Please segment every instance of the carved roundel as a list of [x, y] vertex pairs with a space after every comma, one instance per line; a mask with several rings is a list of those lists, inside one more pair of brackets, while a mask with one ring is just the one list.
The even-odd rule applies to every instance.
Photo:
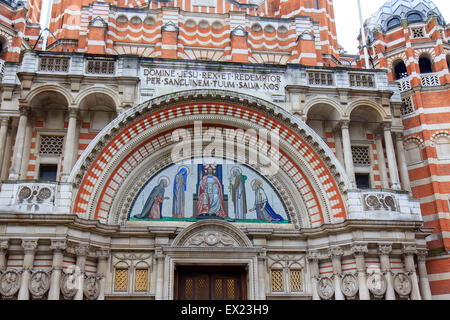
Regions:
[[98, 298], [100, 291], [100, 287], [99, 278], [95, 276], [89, 276], [85, 278], [84, 283], [84, 287], [83, 289], [85, 297], [90, 300], [95, 300]]
[[321, 278], [318, 282], [318, 293], [320, 297], [324, 300], [329, 300], [333, 297], [335, 288], [332, 279], [331, 279], [327, 277], [323, 277], [325, 278]]
[[33, 297], [34, 298], [42, 298], [46, 293], [49, 289], [50, 285], [50, 277], [48, 273], [43, 271], [37, 271], [32, 273], [32, 275], [30, 279], [29, 286], [29, 290]]
[[20, 284], [21, 276], [19, 272], [15, 270], [8, 270], [1, 275], [0, 280], [0, 294], [5, 298], [9, 298], [15, 295], [18, 291], [20, 287]]
[[397, 273], [394, 277], [394, 288], [397, 293], [402, 297], [406, 297], [409, 296], [412, 290], [412, 284], [410, 278], [404, 273]]
[[387, 283], [385, 277], [380, 273], [372, 273], [367, 279], [367, 286], [369, 290], [374, 296], [378, 298], [382, 298], [386, 291], [387, 287]]
[[355, 297], [357, 293], [359, 288], [357, 278], [352, 274], [345, 274], [341, 281], [341, 286], [343, 294], [348, 298], [353, 298]]
[[78, 290], [79, 285], [79, 281], [77, 279], [77, 275], [74, 273], [64, 273], [61, 278], [60, 283], [61, 292], [65, 299], [69, 299], [73, 298], [76, 294]]

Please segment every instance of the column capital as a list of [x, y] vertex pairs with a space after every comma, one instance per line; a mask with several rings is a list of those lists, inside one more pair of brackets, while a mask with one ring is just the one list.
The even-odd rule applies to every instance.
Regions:
[[344, 128], [348, 129], [350, 124], [350, 120], [340, 120], [340, 122], [339, 122], [342, 130]]
[[100, 248], [100, 249], [96, 251], [96, 255], [99, 259], [103, 259], [104, 260], [108, 259], [110, 255], [110, 249], [108, 248]]
[[51, 244], [50, 248], [56, 252], [65, 250], [67, 247], [67, 241], [65, 240], [51, 240]]
[[384, 256], [388, 256], [392, 251], [392, 244], [379, 244], [378, 247], [378, 251], [379, 255]]
[[9, 119], [11, 119], [7, 116], [3, 116], [1, 117], [0, 118], [0, 122], [1, 126], [8, 126], [9, 124]]
[[328, 249], [328, 256], [332, 258], [339, 257], [341, 257], [343, 254], [343, 249], [340, 247], [332, 247]]
[[391, 131], [392, 123], [393, 122], [383, 122], [381, 125], [381, 126], [384, 132], [385, 131]]
[[0, 252], [6, 251], [8, 249], [9, 245], [8, 240], [2, 240], [4, 241], [0, 241]]
[[81, 244], [74, 246], [74, 251], [77, 256], [86, 256], [88, 253], [89, 245], [87, 244]]
[[399, 141], [403, 142], [403, 140], [404, 134], [400, 132], [395, 132], [393, 133], [396, 141]]
[[69, 118], [77, 118], [79, 113], [79, 108], [78, 108], [74, 106], [70, 106], [68, 109], [69, 114]]
[[22, 241], [22, 246], [26, 254], [29, 253], [34, 253], [38, 245], [38, 240], [34, 239], [33, 240], [29, 239], [25, 239], [23, 240]]
[[360, 244], [356, 244], [352, 245], [351, 249], [352, 253], [356, 256], [363, 255], [368, 252], [368, 244], [366, 243], [358, 243]]
[[320, 256], [318, 252], [314, 250], [310, 250], [312, 251], [308, 251], [307, 255], [307, 259], [310, 261], [317, 262], [319, 261], [319, 258]]
[[417, 252], [417, 257], [418, 261], [422, 261], [425, 262], [426, 260], [427, 255], [428, 257], [428, 250], [426, 249], [418, 249]]
[[413, 255], [417, 253], [418, 252], [415, 244], [405, 244], [404, 246], [403, 244], [402, 253], [405, 255]]
[[27, 105], [19, 105], [19, 112], [20, 116], [28, 116], [29, 109]]

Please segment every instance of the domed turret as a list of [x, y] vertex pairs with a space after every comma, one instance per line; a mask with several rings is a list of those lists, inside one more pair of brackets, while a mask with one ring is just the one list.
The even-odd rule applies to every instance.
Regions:
[[437, 6], [431, 0], [389, 0], [370, 18], [366, 22], [366, 26], [371, 32], [375, 29], [385, 32], [391, 29], [393, 29], [401, 25], [401, 20], [406, 19], [408, 23], [412, 23], [426, 21], [429, 16], [438, 15], [438, 23], [445, 26], [445, 21]]

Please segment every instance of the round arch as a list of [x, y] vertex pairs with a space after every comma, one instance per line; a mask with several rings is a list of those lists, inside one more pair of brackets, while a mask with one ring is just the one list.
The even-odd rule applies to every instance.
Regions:
[[[301, 192], [313, 193], [314, 199], [310, 203], [315, 205], [306, 208], [307, 212], [300, 213], [309, 215], [310, 227], [318, 227], [324, 224], [342, 222], [346, 216], [345, 204], [342, 197], [350, 185], [344, 170], [332, 152], [318, 135], [303, 122], [279, 107], [261, 99], [233, 92], [216, 90], [196, 90], [174, 93], [156, 98], [126, 111], [104, 128], [88, 147], [75, 165], [69, 179], [78, 189], [73, 211], [81, 217], [101, 220], [106, 223], [110, 223], [109, 213], [113, 205], [116, 193], [111, 191], [111, 180], [118, 179], [117, 172], [131, 172], [142, 163], [135, 158], [149, 159], [153, 150], [145, 150], [142, 145], [154, 145], [149, 141], [167, 141], [167, 132], [179, 127], [186, 126], [186, 122], [202, 119], [210, 123], [226, 123], [230, 127], [233, 123], [236, 128], [255, 127], [280, 129], [280, 136], [283, 170], [296, 190], [305, 189]], [[170, 163], [157, 162], [154, 158], [152, 163], [158, 163], [162, 168]], [[132, 195], [124, 195], [125, 200], [132, 201]], [[167, 143], [157, 147], [161, 150], [170, 144]], [[311, 215], [321, 216], [315, 221], [311, 219]], [[100, 209], [104, 211], [103, 217], [98, 213]], [[128, 166], [136, 161], [136, 166]], [[297, 193], [300, 198], [305, 194]], [[294, 210], [301, 210], [298, 205]]]
[[79, 109], [84, 100], [88, 98], [89, 96], [97, 94], [101, 94], [106, 96], [110, 98], [112, 103], [114, 107], [114, 111], [117, 110], [118, 105], [117, 105], [116, 101], [120, 101], [120, 100], [119, 96], [111, 89], [106, 87], [100, 86], [94, 86], [80, 92], [75, 99], [74, 104], [76, 104]]
[[324, 96], [319, 96], [307, 101], [305, 105], [303, 113], [307, 116], [310, 111], [315, 107], [319, 105], [326, 105], [332, 107], [338, 114], [341, 119], [344, 115], [344, 111], [340, 103], [334, 99]]
[[55, 92], [63, 96], [67, 103], [67, 107], [74, 104], [74, 99], [70, 92], [61, 86], [56, 84], [46, 84], [33, 88], [26, 96], [24, 100], [28, 104], [26, 105], [30, 105], [34, 98], [43, 93], [48, 92]]
[[380, 117], [380, 120], [383, 121], [388, 120], [389, 116], [381, 105], [371, 100], [365, 99], [358, 99], [356, 100], [355, 100], [350, 103], [345, 111], [345, 115], [346, 117], [350, 117], [353, 111], [357, 108], [363, 106], [369, 107], [373, 109], [377, 112]]

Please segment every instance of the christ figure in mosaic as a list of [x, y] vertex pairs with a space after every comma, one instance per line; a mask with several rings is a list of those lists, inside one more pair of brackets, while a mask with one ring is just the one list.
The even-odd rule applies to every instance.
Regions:
[[197, 215], [215, 215], [224, 218], [228, 218], [224, 208], [223, 192], [221, 184], [218, 178], [214, 174], [214, 169], [209, 165], [206, 170], [206, 174], [201, 176], [201, 181], [199, 186], [198, 195], [197, 211]]

